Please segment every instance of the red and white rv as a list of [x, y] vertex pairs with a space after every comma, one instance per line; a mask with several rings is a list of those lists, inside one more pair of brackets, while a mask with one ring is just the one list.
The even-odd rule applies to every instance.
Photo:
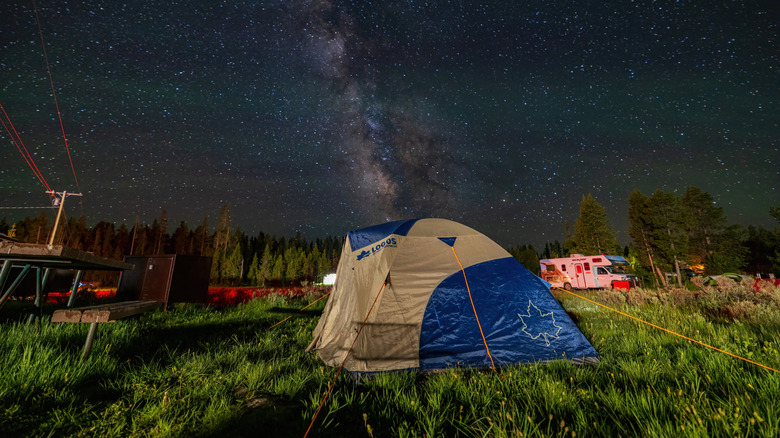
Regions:
[[636, 276], [626, 273], [624, 268], [631, 265], [623, 256], [602, 255], [586, 256], [572, 253], [571, 257], [547, 259], [540, 260], [541, 272], [541, 278], [555, 286], [566, 289], [613, 288], [617, 287], [624, 289], [638, 286]]

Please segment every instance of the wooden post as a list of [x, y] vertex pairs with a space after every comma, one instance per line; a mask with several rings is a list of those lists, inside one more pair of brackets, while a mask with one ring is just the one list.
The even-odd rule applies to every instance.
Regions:
[[[65, 200], [67, 196], [83, 196], [80, 194], [72, 193], [68, 193], [64, 191], [60, 193], [61, 197], [59, 203], [59, 207], [54, 226], [48, 243], [49, 247], [53, 245], [61, 216], [64, 206]], [[52, 191], [45, 192], [51, 194], [56, 197], [56, 192]]]
[[54, 240], [63, 209], [67, 193], [63, 190], [59, 206], [58, 212], [49, 242], [48, 243], [49, 246], [53, 245]]

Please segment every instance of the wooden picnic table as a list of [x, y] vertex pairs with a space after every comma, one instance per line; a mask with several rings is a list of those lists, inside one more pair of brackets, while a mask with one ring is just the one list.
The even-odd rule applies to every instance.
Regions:
[[70, 323], [90, 323], [90, 326], [82, 354], [82, 359], [86, 358], [90, 352], [97, 328], [98, 323], [110, 323], [131, 316], [136, 315], [161, 308], [163, 303], [159, 301], [150, 301], [138, 300], [136, 301], [127, 301], [74, 308], [61, 309], [55, 310], [52, 316], [51, 322]]

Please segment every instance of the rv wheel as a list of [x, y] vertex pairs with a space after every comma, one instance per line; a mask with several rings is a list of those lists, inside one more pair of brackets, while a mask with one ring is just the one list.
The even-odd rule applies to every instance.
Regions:
[[568, 283], [564, 283], [564, 289], [571, 292], [572, 288], [571, 284], [567, 282]]

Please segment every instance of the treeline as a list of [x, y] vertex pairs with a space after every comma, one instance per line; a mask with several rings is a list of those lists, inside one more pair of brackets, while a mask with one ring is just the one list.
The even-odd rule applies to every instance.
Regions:
[[[629, 199], [628, 213], [630, 222], [629, 233], [633, 241], [632, 254], [641, 262], [641, 266], [654, 274], [659, 284], [666, 285], [667, 276], [660, 272], [675, 272], [679, 284], [683, 277], [680, 272], [681, 266], [687, 266], [698, 272], [706, 274], [738, 273], [759, 274], [766, 278], [769, 274], [780, 275], [780, 227], [772, 230], [751, 226], [746, 228], [738, 224], [729, 224], [721, 207], [717, 206], [712, 196], [695, 187], [690, 187], [680, 196], [659, 190], [648, 196], [634, 190]], [[771, 216], [780, 224], [780, 205], [768, 208]]]
[[[666, 286], [671, 278], [680, 284], [685, 277], [681, 270], [687, 267], [701, 274], [743, 273], [766, 276], [770, 274], [780, 275], [780, 227], [770, 230], [760, 227], [729, 224], [721, 207], [717, 206], [712, 196], [696, 187], [688, 187], [682, 195], [657, 190], [648, 196], [635, 189], [629, 197], [628, 210], [630, 245], [622, 247], [618, 245], [616, 234], [609, 224], [605, 210], [591, 195], [583, 196], [578, 217], [573, 228], [566, 224], [564, 243], [555, 242], [546, 244], [544, 249], [534, 260], [534, 249], [528, 245], [510, 249], [510, 253], [533, 272], [539, 272], [539, 258], [567, 257], [571, 254], [591, 255], [604, 253], [624, 256], [631, 262], [635, 272], [646, 286]], [[780, 224], [780, 205], [769, 208], [769, 213]]]
[[[343, 239], [330, 236], [309, 242], [298, 233], [291, 238], [279, 237], [261, 232], [254, 236], [249, 236], [239, 228], [232, 228], [230, 208], [223, 206], [215, 228], [210, 227], [206, 217], [194, 230], [184, 220], [171, 232], [168, 218], [165, 210], [150, 224], [141, 223], [116, 225], [102, 221], [89, 228], [84, 217], [68, 218], [57, 230], [54, 243], [89, 252], [99, 256], [120, 260], [126, 255], [147, 255], [174, 254], [204, 256], [212, 257], [211, 283], [215, 285], [235, 285], [262, 286], [303, 285], [321, 282], [324, 276], [335, 271], [343, 244]], [[47, 214], [43, 212], [10, 225], [4, 218], [0, 220], [0, 231], [23, 243], [47, 243], [53, 226]], [[87, 271], [84, 278], [86, 282], [116, 285], [118, 273], [99, 271]]]
[[[565, 257], [574, 253], [589, 255], [605, 253], [625, 256], [645, 285], [665, 286], [671, 277], [682, 281], [681, 269], [690, 268], [702, 274], [742, 273], [780, 276], [780, 227], [770, 230], [760, 227], [729, 224], [721, 207], [717, 206], [712, 196], [695, 187], [690, 187], [681, 195], [658, 190], [647, 196], [636, 189], [629, 197], [627, 211], [631, 244], [621, 247], [602, 207], [591, 195], [583, 196], [578, 217], [573, 226], [566, 224], [563, 242], [547, 243], [540, 253], [529, 245], [508, 248], [509, 252], [531, 271], [539, 275], [539, 258]], [[309, 242], [298, 233], [290, 239], [261, 233], [252, 237], [232, 225], [230, 208], [226, 205], [220, 210], [216, 226], [212, 230], [206, 218], [192, 230], [184, 220], [171, 232], [165, 209], [151, 224], [116, 225], [102, 221], [88, 228], [83, 217], [67, 219], [57, 232], [55, 243], [90, 252], [100, 256], [121, 260], [124, 255], [184, 254], [212, 257], [211, 284], [260, 286], [297, 285], [320, 282], [325, 275], [335, 271], [343, 244], [342, 238], [328, 237]], [[0, 233], [15, 233], [16, 240], [32, 243], [47, 243], [51, 229], [49, 218], [44, 212], [11, 225], [0, 218]], [[116, 284], [116, 274], [92, 270], [86, 279]], [[780, 224], [780, 205], [769, 208], [769, 213]]]

